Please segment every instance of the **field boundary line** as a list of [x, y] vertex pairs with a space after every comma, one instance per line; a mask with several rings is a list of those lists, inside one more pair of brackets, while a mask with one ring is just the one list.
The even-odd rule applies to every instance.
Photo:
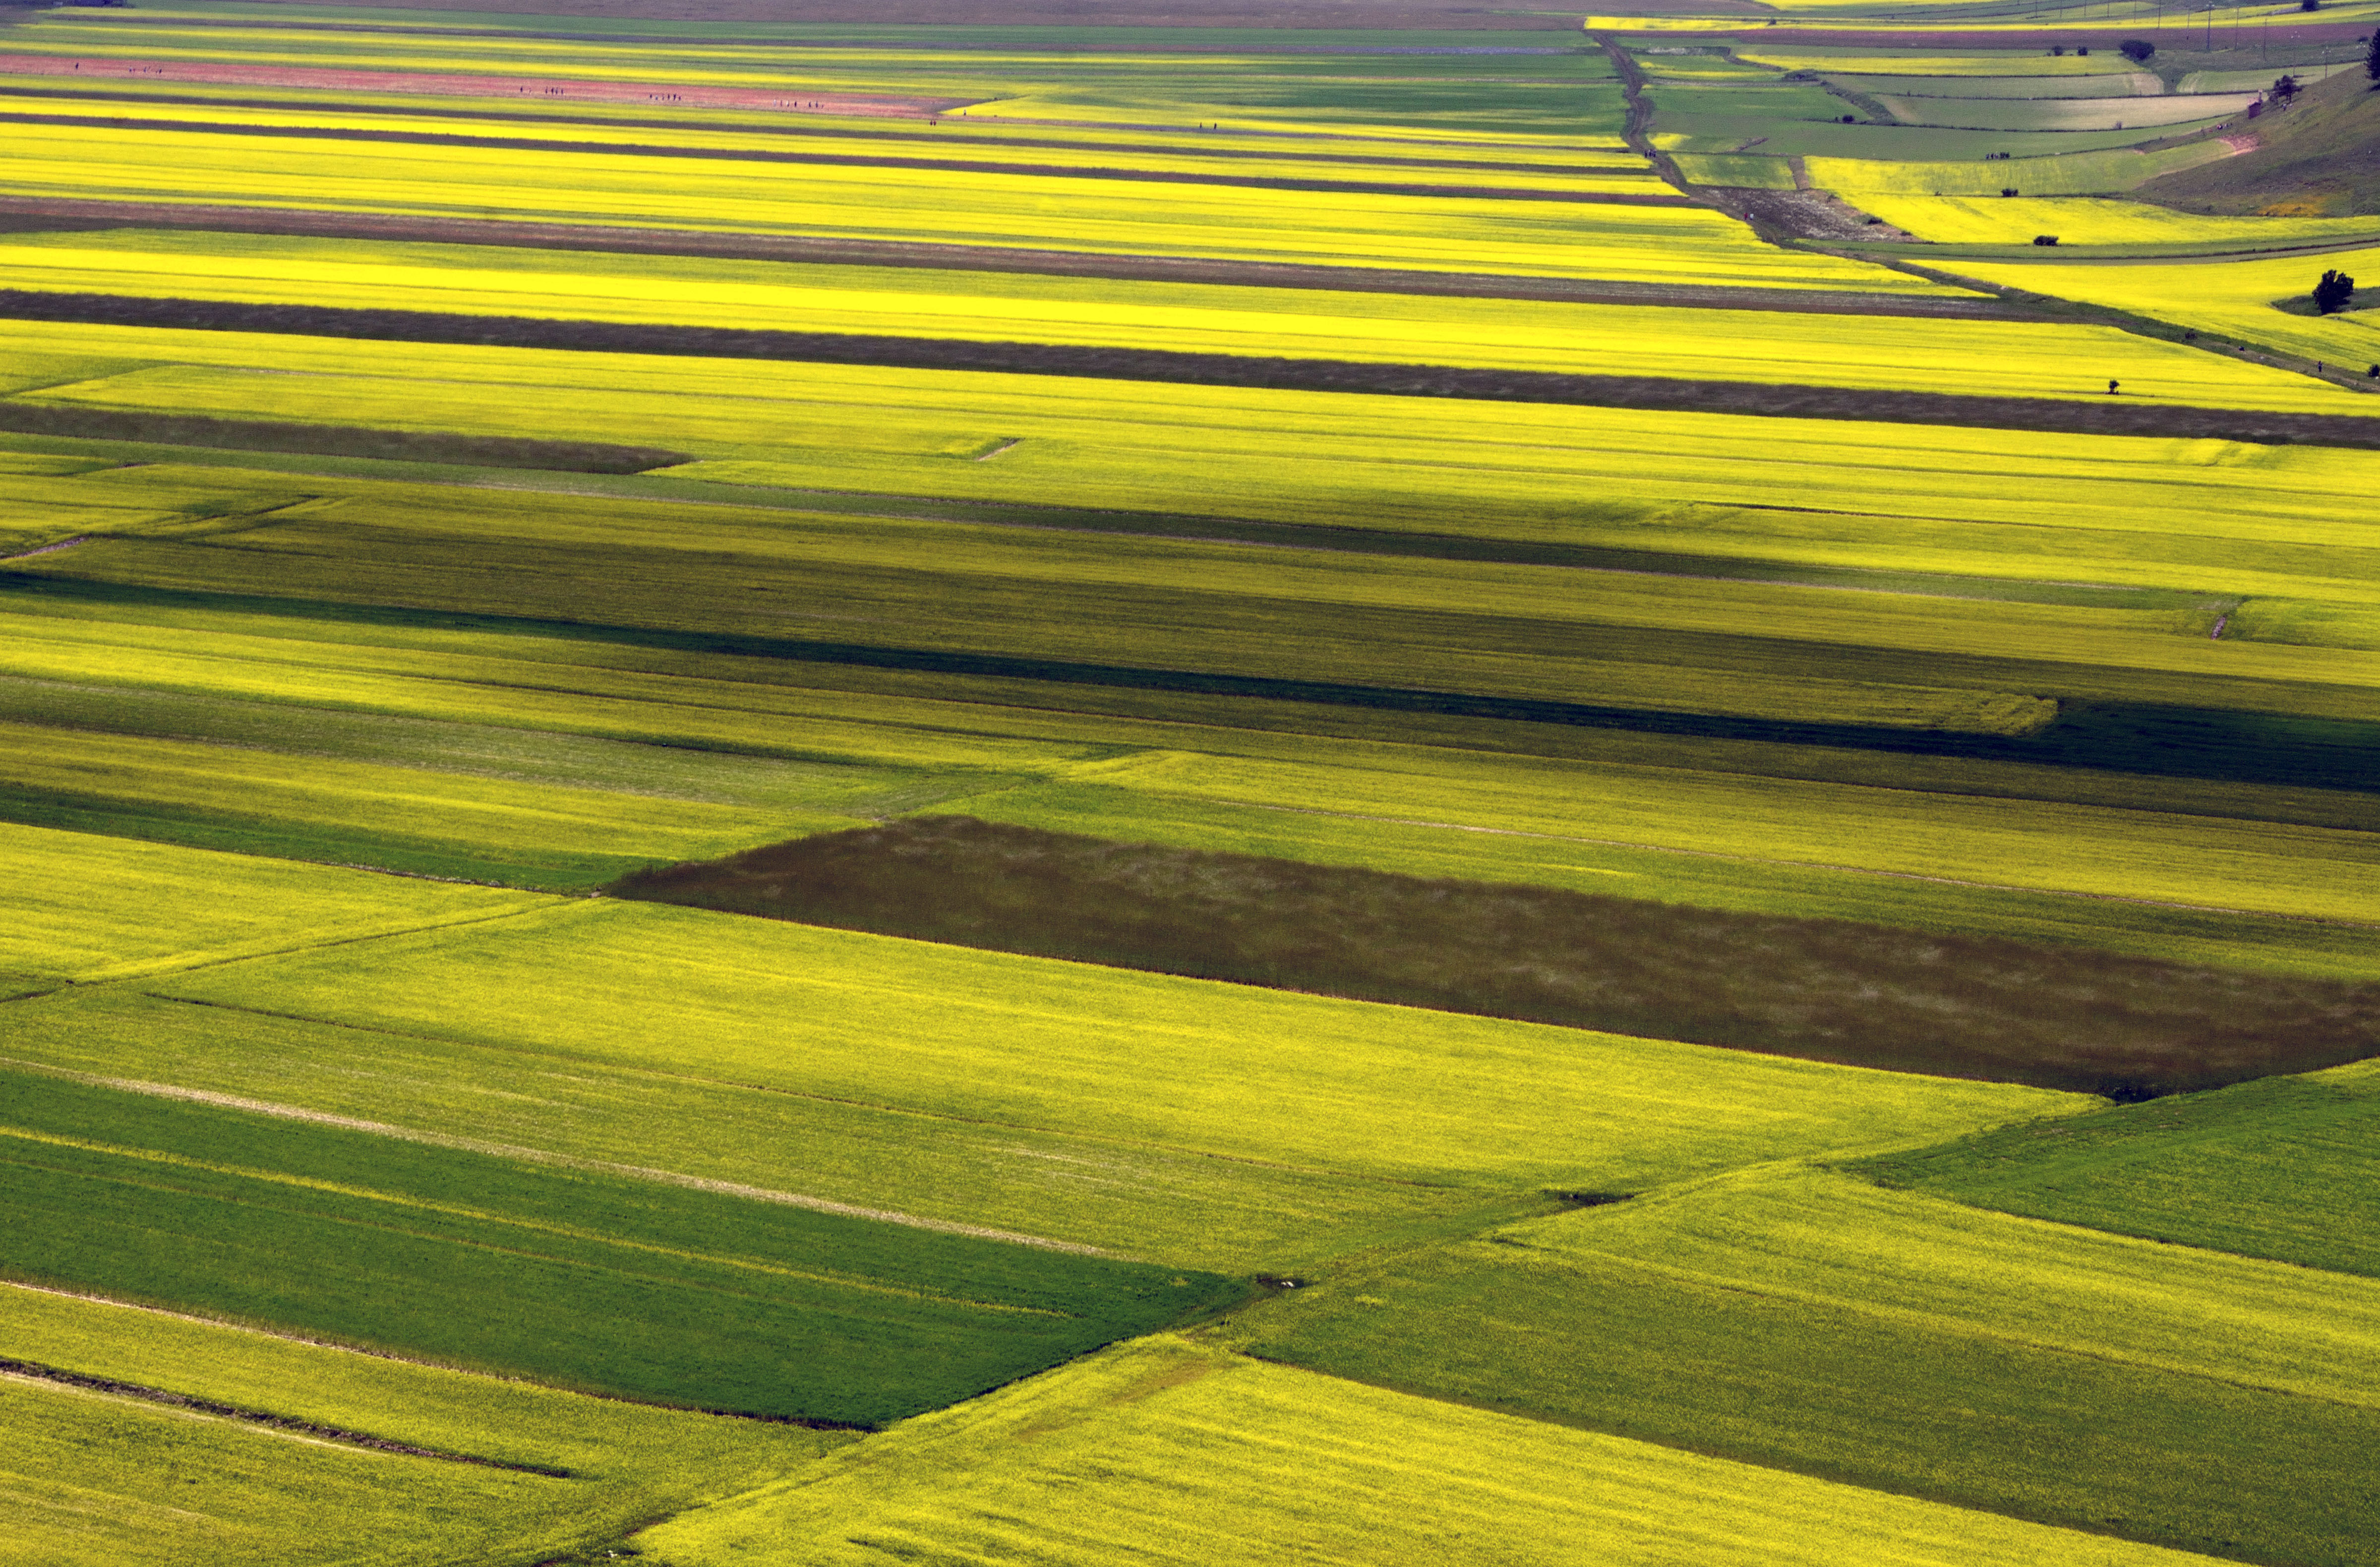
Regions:
[[[296, 943], [290, 946], [179, 962], [169, 959], [127, 965], [133, 972], [100, 973], [87, 978], [69, 979], [67, 983], [72, 989], [154, 980], [167, 976], [191, 973], [209, 968], [380, 940], [454, 929], [545, 913], [553, 905], [572, 906], [586, 900], [506, 888], [516, 895], [552, 899], [551, 905], [509, 909], [424, 924]], [[283, 860], [275, 856], [242, 856], [273, 859], [275, 863], [310, 866], [322, 869], [356, 869], [365, 874], [395, 874], [370, 868], [358, 868], [309, 861]]]
[[0, 1064], [120, 1091], [212, 1106], [370, 1134], [432, 1147], [610, 1174], [837, 1215], [1087, 1256], [1109, 1257], [1119, 1255], [1099, 1247], [1001, 1229], [861, 1206], [812, 1196], [394, 1124], [230, 1094], [142, 1080], [116, 1078], [17, 1058], [0, 1057]]
[[579, 1478], [576, 1472], [549, 1465], [520, 1463], [415, 1445], [355, 1430], [238, 1406], [19, 1359], [0, 1357], [0, 1379], [70, 1391], [84, 1395], [163, 1405], [186, 1418], [246, 1425], [285, 1439], [344, 1451], [364, 1451], [449, 1462], [560, 1479]]
[[1741, 855], [1672, 845], [1320, 809], [1239, 800], [1217, 800], [1212, 803], [1232, 807], [1394, 825], [1612, 847], [1711, 859], [1738, 864], [1780, 866], [2023, 894], [2070, 898], [2198, 912], [2283, 920], [2354, 929], [2380, 929], [2380, 923], [2135, 897], [2068, 889], [2040, 888], [1815, 861]]

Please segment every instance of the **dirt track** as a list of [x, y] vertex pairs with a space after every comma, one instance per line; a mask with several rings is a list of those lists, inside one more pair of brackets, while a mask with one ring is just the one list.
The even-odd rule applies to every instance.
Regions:
[[[764, 359], [927, 370], [1030, 374], [1190, 384], [2036, 431], [2380, 449], [2380, 418], [2266, 413], [2092, 400], [1977, 396], [1815, 386], [1255, 357], [1111, 347], [639, 324], [0, 291], [0, 318], [606, 353]], [[24, 405], [0, 405], [10, 417], [22, 417]]]
[[790, 262], [984, 272], [1335, 291], [1920, 318], [2017, 321], [2062, 319], [1985, 297], [1874, 295], [1851, 292], [1640, 283], [1125, 255], [473, 219], [447, 219], [50, 198], [0, 197], [0, 232], [142, 227]]

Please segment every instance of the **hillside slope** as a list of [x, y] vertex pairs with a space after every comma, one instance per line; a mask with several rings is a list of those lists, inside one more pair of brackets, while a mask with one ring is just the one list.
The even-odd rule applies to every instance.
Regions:
[[2138, 199], [2194, 213], [2233, 214], [2352, 216], [2380, 213], [2380, 91], [2361, 69], [2335, 76], [2306, 90], [2291, 109], [2257, 121], [2258, 146], [2252, 152], [2147, 182], [2132, 192]]

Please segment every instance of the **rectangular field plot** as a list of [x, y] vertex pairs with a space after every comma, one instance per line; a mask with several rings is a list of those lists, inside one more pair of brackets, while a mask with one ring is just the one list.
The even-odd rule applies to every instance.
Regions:
[[1888, 1159], [1860, 1168], [1871, 1177], [1915, 1191], [2033, 1217], [2343, 1272], [2380, 1278], [2380, 1184], [2368, 1154], [2374, 1126], [2380, 1122], [2380, 1067], [2366, 1063], [2101, 1111], [2063, 1123], [2056, 1136], [2034, 1139], [1987, 1137]]
[[392, 931], [500, 918], [546, 902], [530, 893], [436, 884], [338, 869], [0, 823], [0, 892], [11, 912], [0, 929], [0, 968], [30, 978], [84, 982], [160, 972], [321, 943], [350, 941]]
[[1511, 1227], [1488, 1237], [1343, 1271], [1238, 1319], [1232, 1340], [1266, 1358], [2023, 1518], [2238, 1559], [2351, 1567], [2376, 1526], [2372, 1499], [2350, 1479], [2380, 1436], [2380, 1285], [1872, 1193], [1834, 1178], [1740, 1178]]
[[956, 1564], [1029, 1559], [1054, 1567], [1100, 1567], [1148, 1560], [1148, 1540], [1161, 1534], [1169, 1564], [1210, 1567], [1245, 1561], [1253, 1541], [1363, 1567], [1455, 1559], [1488, 1567], [1590, 1561], [1614, 1567], [1833, 1567], [1851, 1559], [1880, 1567], [2187, 1567], [2206, 1559], [1425, 1399], [1242, 1359], [1176, 1338], [1126, 1344], [967, 1405], [915, 1421], [801, 1478], [685, 1514], [639, 1538], [686, 1567], [856, 1567], [890, 1548]]
[[952, 1402], [1102, 1344], [1235, 1299], [1242, 1287], [1229, 1281], [584, 1169], [568, 1169], [41, 1076], [11, 1076], [0, 1157], [10, 1169], [0, 1270], [15, 1278], [188, 1309], [612, 1396], [740, 1414], [869, 1426]]
[[10, 1476], [0, 1507], [11, 1549], [62, 1567], [161, 1567], [202, 1559], [227, 1567], [303, 1567], [365, 1559], [410, 1566], [548, 1556], [606, 1544], [642, 1520], [729, 1488], [761, 1484], [801, 1467], [844, 1439], [792, 1427], [661, 1411], [322, 1346], [128, 1307], [0, 1284], [0, 1337], [21, 1369], [6, 1375], [0, 1407], [0, 1465]]
[[[1788, 1153], [1909, 1144], [2088, 1104], [2074, 1095], [1828, 1066], [1657, 1041], [1288, 993], [636, 904], [577, 905], [480, 941], [395, 940], [353, 953], [250, 965], [154, 990], [159, 993], [504, 1052], [565, 1075], [575, 1063], [668, 1072], [700, 1082], [738, 1084], [910, 1115], [954, 1117], [1366, 1180], [1424, 1183], [1505, 1196], [1547, 1184], [1606, 1189]], [[930, 1214], [1133, 1249], [1129, 1236], [1084, 1235], [1062, 1205], [1038, 1212], [970, 1211], [966, 1182], [931, 1197]], [[856, 1202], [855, 1172], [826, 1170], [799, 1189]], [[913, 1203], [886, 1188], [871, 1205]]]

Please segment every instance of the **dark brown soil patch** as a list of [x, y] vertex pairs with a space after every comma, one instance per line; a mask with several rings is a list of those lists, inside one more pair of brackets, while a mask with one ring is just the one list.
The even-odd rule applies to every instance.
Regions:
[[404, 431], [332, 425], [286, 424], [0, 400], [0, 431], [40, 436], [429, 463], [606, 474], [629, 474], [693, 461], [689, 456], [662, 449], [429, 431]]
[[211, 231], [850, 265], [861, 265], [1358, 292], [1910, 317], [1925, 319], [2063, 320], [1990, 298], [1935, 298], [1682, 284], [1645, 284], [1308, 264], [1149, 257], [971, 246], [836, 239], [551, 223], [341, 213], [166, 203], [0, 196], [0, 220], [20, 230], [48, 227], [63, 230], [129, 225]]
[[355, 141], [689, 160], [920, 170], [1167, 184], [1439, 198], [1682, 207], [1700, 204], [1686, 197], [1665, 190], [1636, 193], [1604, 193], [1400, 182], [1278, 177], [1174, 172], [1111, 166], [1022, 163], [969, 158], [935, 158], [668, 146], [406, 131], [246, 125], [220, 122], [0, 113], [0, 124], [60, 125], [78, 128], [196, 132], [310, 141]]
[[2026, 1084], [2139, 1099], [2341, 1063], [2380, 1049], [2380, 987], [2222, 971], [2004, 940], [1690, 908], [1534, 887], [1495, 885], [1119, 842], [931, 816], [769, 846], [720, 861], [635, 873], [608, 889], [614, 895], [1010, 952], [1888, 1069]]
[[2111, 400], [2091, 402], [1402, 364], [1378, 364], [1111, 347], [689, 327], [0, 290], [0, 318], [613, 353], [747, 358], [1308, 391], [2058, 431], [2380, 449], [2380, 418], [2177, 407]]

